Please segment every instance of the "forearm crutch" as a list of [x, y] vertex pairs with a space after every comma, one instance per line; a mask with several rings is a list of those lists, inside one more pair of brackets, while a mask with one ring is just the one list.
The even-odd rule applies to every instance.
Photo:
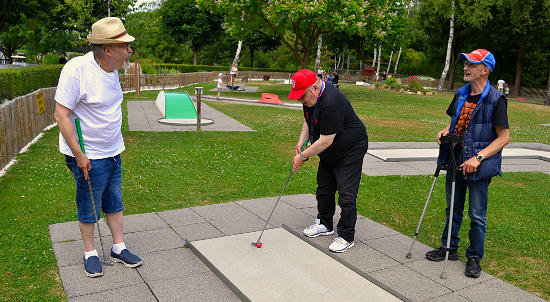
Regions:
[[447, 168], [446, 166], [441, 163], [443, 162], [441, 157], [442, 153], [442, 149], [444, 145], [440, 145], [440, 149], [438, 157], [438, 161], [436, 170], [434, 174], [434, 178], [428, 195], [425, 203], [424, 208], [416, 229], [413, 240], [412, 241], [409, 249], [406, 255], [406, 258], [411, 258], [413, 249], [423, 221], [429, 202], [435, 186], [436, 182], [441, 170], [446, 170]]

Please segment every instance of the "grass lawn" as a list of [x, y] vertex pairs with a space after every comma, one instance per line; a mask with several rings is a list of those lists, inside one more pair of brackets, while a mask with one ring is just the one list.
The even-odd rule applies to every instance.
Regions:
[[[289, 171], [293, 150], [302, 122], [302, 111], [280, 108], [251, 106], [216, 102], [206, 102], [211, 106], [257, 131], [252, 133], [180, 132], [129, 132], [126, 117], [126, 102], [136, 98], [130, 94], [125, 96], [123, 132], [127, 149], [123, 154], [123, 192], [127, 214], [143, 213], [238, 200], [278, 195]], [[74, 182], [57, 147], [58, 128], [53, 128], [24, 154], [17, 156], [18, 161], [0, 181], [0, 301], [66, 301], [49, 238], [48, 224], [76, 220]], [[539, 173], [508, 173], [494, 179], [490, 189], [486, 256], [482, 263], [484, 270], [545, 299], [550, 299], [550, 209], [550, 175]], [[351, 100], [359, 116], [366, 124], [371, 141], [432, 141], [436, 133], [449, 122], [444, 114], [452, 95], [420, 96], [378, 91], [345, 84], [341, 89]], [[409, 176], [363, 177], [358, 200], [359, 213], [409, 236], [413, 234], [432, 180], [429, 176]], [[509, 116], [513, 141], [550, 143], [550, 128], [537, 125], [549, 122], [550, 107], [519, 103], [509, 103]], [[444, 187], [440, 179], [431, 202], [419, 240], [434, 247], [439, 245], [443, 222]], [[285, 194], [315, 193], [316, 159], [312, 159], [296, 174], [288, 185]], [[250, 81], [249, 86], [259, 86], [258, 93], [223, 93], [227, 95], [258, 97], [264, 92], [276, 93], [285, 102], [289, 86]], [[461, 237], [466, 241], [469, 219], [465, 216]], [[155, 99], [157, 92], [142, 92], [140, 99]], [[212, 83], [202, 84], [207, 94], [216, 85]], [[182, 89], [194, 94], [193, 86]]]

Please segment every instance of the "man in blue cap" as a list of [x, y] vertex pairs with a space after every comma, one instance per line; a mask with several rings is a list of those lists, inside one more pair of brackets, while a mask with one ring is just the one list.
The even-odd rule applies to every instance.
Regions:
[[[458, 260], [458, 250], [460, 238], [458, 236], [462, 221], [467, 188], [469, 192], [469, 208], [468, 213], [471, 219], [469, 235], [470, 245], [466, 251], [467, 262], [465, 272], [466, 276], [476, 278], [480, 276], [481, 270], [480, 261], [483, 257], [486, 226], [488, 187], [493, 176], [501, 175], [502, 149], [510, 142], [510, 134], [507, 115], [507, 101], [505, 96], [492, 86], [488, 80], [489, 74], [494, 70], [495, 62], [493, 54], [485, 49], [478, 49], [467, 54], [462, 52], [458, 59], [465, 60], [464, 69], [464, 81], [470, 82], [456, 92], [453, 100], [447, 110], [447, 114], [451, 117], [451, 122], [446, 128], [438, 132], [437, 139], [441, 145], [441, 137], [452, 134], [464, 137], [463, 141], [455, 151], [461, 169], [460, 173], [465, 177], [456, 177], [454, 201], [454, 206], [449, 253], [449, 260]], [[447, 174], [446, 183], [446, 222], [442, 237], [442, 247], [426, 253], [426, 259], [433, 261], [441, 261], [445, 259], [449, 219], [451, 196], [452, 175]]]

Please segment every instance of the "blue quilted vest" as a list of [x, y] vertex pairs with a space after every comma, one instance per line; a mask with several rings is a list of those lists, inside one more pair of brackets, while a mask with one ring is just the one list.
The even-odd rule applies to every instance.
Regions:
[[[464, 136], [464, 145], [462, 161], [463, 162], [469, 159], [485, 148], [497, 138], [497, 134], [493, 125], [493, 112], [502, 94], [498, 90], [491, 86], [488, 80], [476, 107], [473, 111], [469, 125]], [[482, 161], [476, 172], [467, 174], [468, 180], [478, 180], [490, 178], [494, 176], [502, 174], [501, 170], [502, 154], [500, 150], [498, 153]], [[459, 89], [455, 95], [456, 99], [451, 122], [451, 133], [452, 133], [458, 120], [461, 111], [466, 99], [470, 92], [470, 83]]]

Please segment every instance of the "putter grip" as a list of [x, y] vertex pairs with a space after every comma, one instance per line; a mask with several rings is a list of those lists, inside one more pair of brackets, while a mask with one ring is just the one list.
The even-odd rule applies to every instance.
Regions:
[[79, 141], [80, 146], [83, 153], [85, 154], [84, 142], [83, 141], [81, 128], [80, 124], [80, 120], [77, 118], [75, 118], [75, 124]]
[[309, 141], [309, 139], [306, 139], [306, 140], [303, 145], [301, 149], [301, 152], [303, 152], [306, 146]]

